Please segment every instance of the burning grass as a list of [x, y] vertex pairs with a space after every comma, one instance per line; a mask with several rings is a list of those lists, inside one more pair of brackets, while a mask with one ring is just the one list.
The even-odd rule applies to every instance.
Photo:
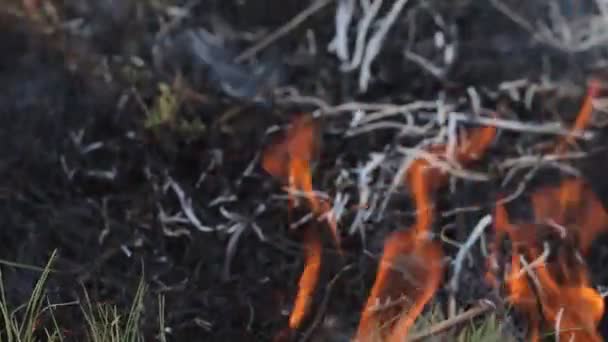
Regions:
[[[598, 291], [592, 286], [586, 265], [583, 258], [598, 234], [608, 229], [608, 216], [593, 194], [578, 180], [570, 180], [562, 183], [559, 187], [540, 189], [531, 196], [534, 209], [534, 223], [510, 224], [505, 208], [501, 205], [496, 207], [495, 224], [497, 235], [497, 246], [508, 235], [512, 243], [511, 260], [506, 276], [509, 299], [516, 309], [525, 313], [530, 323], [530, 341], [540, 340], [540, 326], [554, 328], [560, 340], [603, 341], [596, 328], [604, 313], [604, 300]], [[558, 243], [549, 244], [551, 234]]]
[[[539, 189], [532, 193], [533, 223], [509, 224], [503, 198], [498, 200], [493, 218], [496, 238], [486, 264], [491, 267], [485, 277], [491, 285], [499, 289], [504, 285], [506, 292], [506, 301], [527, 317], [529, 323], [528, 340], [539, 341], [542, 330], [555, 329], [557, 338], [568, 340], [601, 341], [597, 326], [604, 313], [604, 301], [600, 294], [591, 284], [583, 258], [598, 234], [608, 229], [608, 216], [600, 203], [580, 179], [564, 181], [559, 187]], [[437, 215], [434, 195], [447, 184], [450, 174], [448, 170], [464, 170], [469, 165], [481, 159], [495, 139], [497, 131], [495, 126], [490, 125], [462, 133], [460, 141], [452, 139], [446, 144], [431, 143], [418, 152], [418, 157], [410, 160], [404, 179], [413, 200], [415, 211], [415, 222], [411, 227], [391, 233], [386, 239], [375, 280], [363, 309], [355, 337], [355, 341], [403, 341], [409, 338], [410, 330], [441, 286], [443, 275], [446, 271], [443, 262], [444, 254], [440, 242], [433, 238], [433, 223]], [[289, 190], [302, 192], [308, 200], [312, 212], [317, 216], [333, 217], [332, 207], [323, 206], [313, 191], [310, 165], [314, 151], [318, 148], [316, 126], [311, 124], [310, 117], [300, 117], [290, 127], [284, 141], [272, 146], [264, 155], [263, 167], [274, 176], [289, 182]], [[290, 329], [298, 330], [311, 309], [311, 299], [319, 283], [321, 245], [319, 233], [314, 229], [308, 229], [305, 241], [305, 262], [289, 324]], [[592, 101], [599, 93], [599, 82], [592, 81], [581, 109], [570, 132], [556, 142], [555, 154], [562, 155], [574, 141], [574, 137], [582, 133], [591, 119]], [[511, 260], [503, 276], [496, 273], [501, 267], [497, 257], [507, 236], [512, 246]], [[557, 253], [549, 245], [547, 231], [559, 232]], [[333, 218], [330, 225], [335, 241], [340, 241], [340, 232]], [[290, 197], [290, 210], [294, 203]], [[452, 286], [458, 283], [457, 277]]]

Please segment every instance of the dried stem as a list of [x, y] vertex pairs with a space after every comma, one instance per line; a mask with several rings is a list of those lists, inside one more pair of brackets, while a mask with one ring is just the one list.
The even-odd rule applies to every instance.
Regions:
[[293, 30], [301, 24], [307, 19], [335, 0], [318, 0], [312, 4], [293, 18], [288, 22], [262, 40], [241, 53], [235, 58], [235, 62], [240, 63], [253, 57], [258, 53]]
[[412, 335], [408, 338], [408, 342], [420, 341], [431, 336], [438, 334], [458, 325], [467, 322], [474, 318], [484, 314], [490, 311], [494, 310], [495, 306], [487, 301], [483, 301], [476, 306], [452, 318], [443, 321], [431, 327], [425, 331]]

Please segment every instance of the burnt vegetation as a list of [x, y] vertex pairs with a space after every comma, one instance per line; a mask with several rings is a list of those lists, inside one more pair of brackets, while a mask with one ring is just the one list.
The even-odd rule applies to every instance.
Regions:
[[[33, 314], [32, 336], [46, 341], [50, 330], [67, 341], [109, 340], [124, 333], [128, 341], [345, 341], [358, 337], [362, 341], [507, 340], [601, 341], [608, 333], [603, 300], [608, 282], [606, 270], [608, 218], [606, 87], [608, 8], [605, 1], [429, 0], [203, 1], [169, 0], [9, 0], [0, 10], [0, 237], [3, 307], [15, 308], [31, 298], [41, 274], [47, 275], [40, 313]], [[92, 326], [112, 325], [113, 309], [127, 317], [119, 330], [93, 331]], [[30, 309], [15, 311], [15, 320], [25, 319]], [[10, 335], [7, 324], [0, 326], [0, 340]]]

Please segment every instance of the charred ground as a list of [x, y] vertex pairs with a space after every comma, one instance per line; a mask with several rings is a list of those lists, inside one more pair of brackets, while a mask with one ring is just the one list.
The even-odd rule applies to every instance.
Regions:
[[[249, 61], [235, 63], [231, 60], [309, 6], [305, 1], [203, 1], [199, 2], [73, 1], [53, 2], [59, 21], [42, 8], [38, 20], [11, 3], [0, 15], [0, 122], [0, 206], [2, 259], [28, 265], [44, 265], [54, 248], [60, 253], [48, 288], [52, 302], [68, 302], [82, 297], [82, 283], [94, 301], [106, 301], [127, 307], [142, 273], [150, 287], [142, 325], [152, 340], [157, 328], [156, 297], [160, 293], [166, 297], [166, 326], [170, 328], [169, 341], [272, 340], [286, 325], [302, 266], [300, 232], [288, 228], [287, 203], [280, 184], [258, 165], [263, 148], [280, 139], [281, 130], [297, 113], [319, 109], [319, 102], [297, 99], [278, 87], [292, 86], [299, 94], [313, 96], [330, 106], [352, 101], [372, 103], [403, 103], [435, 100], [441, 91], [446, 101], [457, 103], [455, 111], [472, 112], [466, 88], [476, 88], [483, 107], [503, 112], [506, 118], [525, 122], [560, 121], [567, 125], [573, 123], [584, 96], [586, 78], [601, 75], [602, 49], [571, 53], [541, 43], [490, 4], [474, 1], [432, 1], [408, 4], [373, 65], [368, 92], [358, 91], [358, 72], [344, 73], [336, 56], [326, 51], [334, 33], [335, 4], [328, 5]], [[339, 341], [352, 335], [375, 274], [384, 238], [392, 231], [408, 226], [414, 220], [409, 193], [401, 186], [392, 193], [384, 214], [363, 221], [367, 236], [344, 234], [345, 258], [339, 259], [327, 235], [321, 284], [327, 284], [345, 265], [349, 265], [332, 287], [324, 312], [335, 319], [326, 340]], [[377, 184], [389, 185], [400, 163], [399, 145], [413, 146], [419, 139], [390, 129], [347, 135], [352, 115], [331, 109], [321, 116], [321, 148], [313, 171], [314, 187], [332, 196], [347, 192], [357, 204], [359, 192], [351, 177], [338, 182], [341, 170], [353, 170], [368, 162], [372, 152], [386, 154], [386, 165], [372, 174]], [[505, 131], [476, 167], [492, 175], [489, 182], [454, 181], [451, 191], [443, 190], [436, 201], [440, 211], [476, 205], [491, 211], [498, 194], [512, 192], [519, 182], [502, 185], [507, 172], [499, 164], [521, 152], [518, 148], [549, 140], [548, 136]], [[605, 177], [607, 136], [598, 124], [595, 138], [581, 145], [588, 156], [572, 162], [607, 206], [608, 184]], [[452, 32], [445, 37], [458, 42], [458, 56], [440, 77], [403, 57], [404, 46], [438, 64], [443, 59], [432, 42], [437, 30]], [[39, 273], [17, 267], [3, 266], [3, 275], [9, 301], [20, 304], [32, 290]], [[464, 306], [491, 293], [481, 278], [484, 264], [479, 262], [464, 270], [460, 281], [469, 285], [457, 299]], [[464, 211], [438, 219], [437, 228], [456, 223], [448, 237], [462, 242], [483, 213]], [[519, 101], [498, 85], [522, 78], [532, 84], [545, 78], [555, 86], [535, 97], [531, 109], [522, 104], [527, 85], [517, 90]], [[604, 268], [608, 250], [600, 238], [595, 244], [590, 264], [596, 285], [608, 285]], [[56, 311], [74, 341], [82, 338], [82, 323], [76, 307]], [[203, 27], [224, 40], [227, 47], [217, 48], [197, 30]], [[200, 222], [170, 218], [190, 206]], [[356, 217], [356, 210], [346, 210], [340, 225], [346, 231]], [[545, 184], [557, 175], [537, 173], [530, 186]], [[159, 83], [173, 86], [163, 105]], [[173, 7], [189, 13], [181, 20], [169, 14]], [[325, 296], [320, 290], [311, 317], [316, 315]], [[538, 8], [519, 9], [533, 18]], [[453, 255], [458, 249], [445, 245], [446, 255]], [[437, 302], [448, 296], [439, 290]], [[174, 112], [168, 102], [178, 99]], [[296, 220], [307, 212], [295, 213]]]

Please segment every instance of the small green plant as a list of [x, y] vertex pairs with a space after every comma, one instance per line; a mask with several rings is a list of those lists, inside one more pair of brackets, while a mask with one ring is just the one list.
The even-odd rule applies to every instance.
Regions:
[[182, 102], [180, 91], [182, 84], [182, 78], [178, 75], [173, 86], [166, 83], [158, 83], [159, 95], [156, 97], [154, 105], [150, 110], [146, 109], [147, 116], [144, 122], [144, 128], [151, 130], [165, 129], [168, 128], [180, 135], [188, 139], [196, 138], [206, 131], [206, 127], [199, 117], [189, 118], [184, 115], [180, 115], [180, 110]]
[[175, 122], [178, 111], [179, 110], [180, 102], [177, 95], [169, 85], [165, 83], [159, 83], [158, 87], [160, 93], [155, 102], [154, 106], [148, 115], [143, 126], [148, 129], [168, 124], [172, 124]]

